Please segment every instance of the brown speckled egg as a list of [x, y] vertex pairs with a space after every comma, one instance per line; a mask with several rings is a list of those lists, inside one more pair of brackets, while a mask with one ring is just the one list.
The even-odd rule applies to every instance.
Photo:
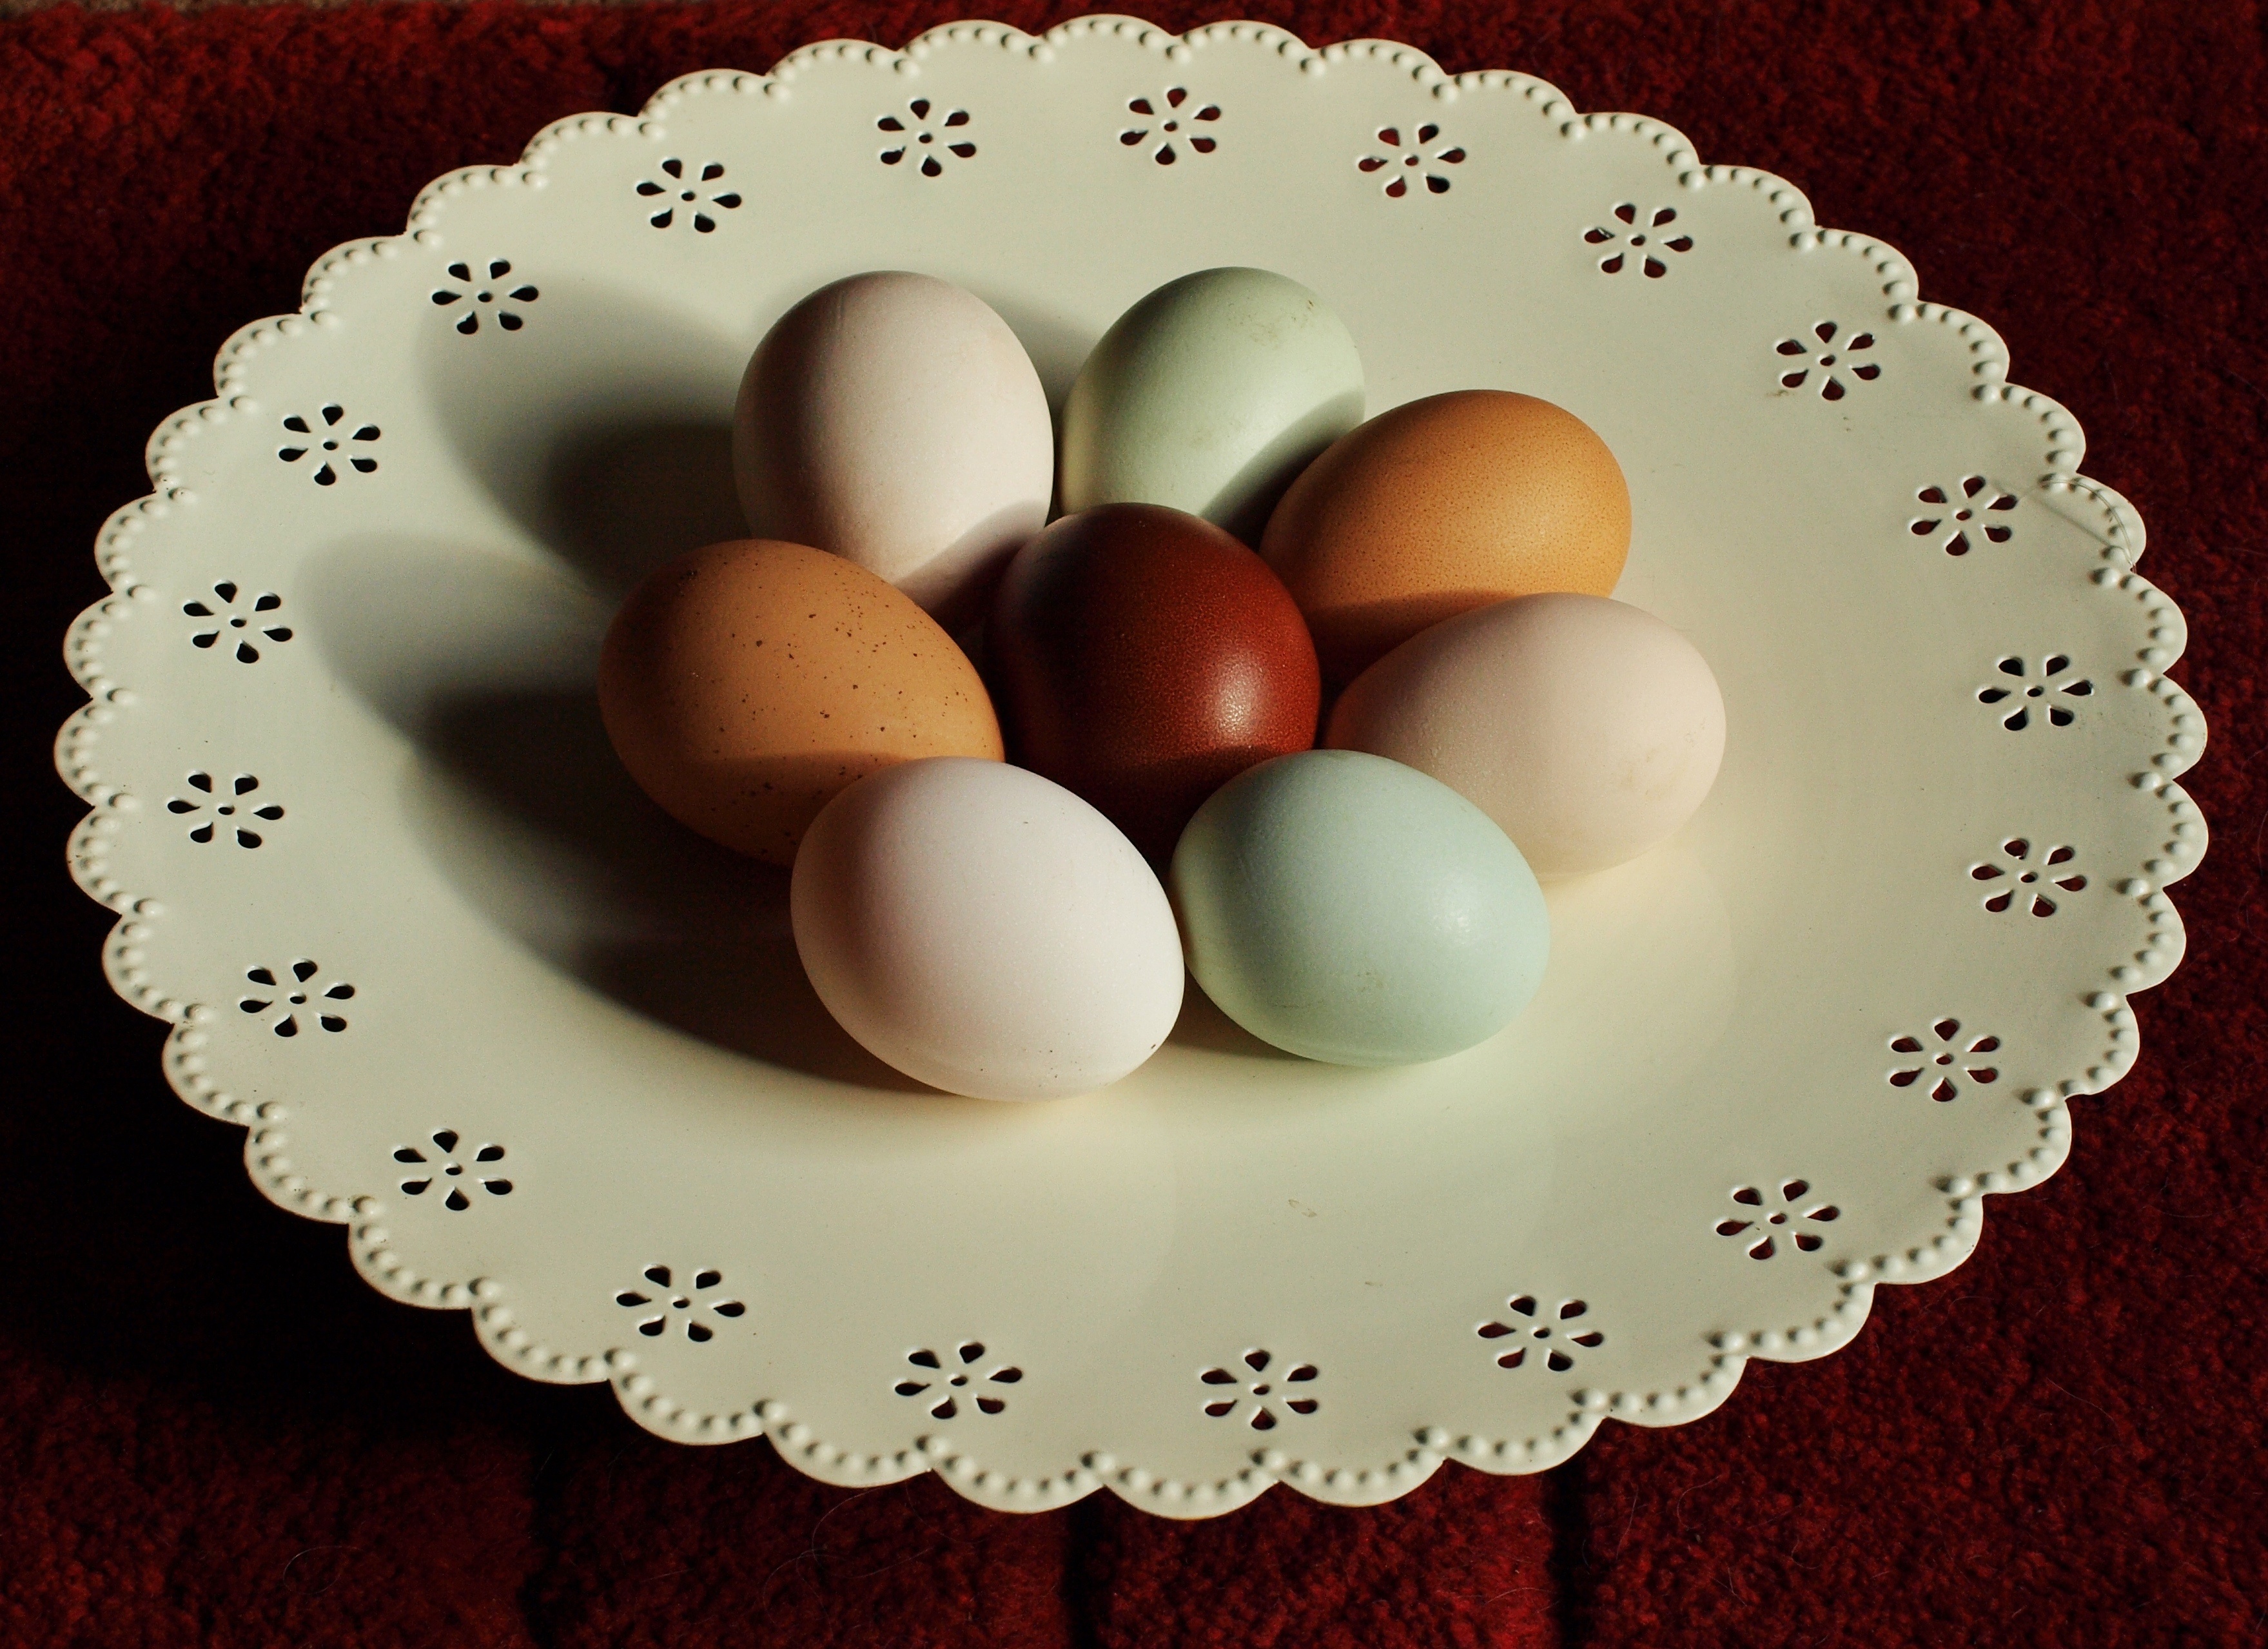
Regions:
[[741, 539], [680, 555], [648, 577], [615, 615], [602, 645], [597, 683], [602, 718], [618, 756], [645, 792], [681, 822], [725, 845], [780, 865], [791, 865], [808, 823], [834, 795], [869, 773], [900, 762], [942, 755], [999, 759], [1004, 750], [992, 704], [973, 666], [946, 634], [909, 597], [854, 563], [800, 544]]
[[1619, 465], [1602, 438], [1573, 414], [1530, 395], [1473, 389], [1408, 402], [1367, 421], [1327, 449], [1292, 484], [1268, 522], [1261, 549], [1306, 614], [1327, 679], [1343, 684], [1411, 636], [1459, 613], [1518, 596], [1550, 591], [1609, 595], [1627, 559], [1631, 522], [1629, 493]]
[[1258, 556], [1220, 527], [1178, 510], [1146, 504], [1111, 504], [1064, 518], [1020, 550], [996, 593], [987, 637], [988, 661], [1013, 759], [1077, 793], [1108, 817], [1154, 861], [1169, 857], [1183, 824], [1214, 790], [1250, 766], [1313, 746], [1321, 684], [1314, 648], [1295, 603]]

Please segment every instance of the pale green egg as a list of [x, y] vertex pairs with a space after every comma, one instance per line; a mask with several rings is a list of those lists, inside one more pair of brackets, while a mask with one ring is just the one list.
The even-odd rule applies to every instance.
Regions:
[[1363, 420], [1365, 379], [1349, 330], [1313, 291], [1282, 276], [1255, 269], [1223, 268], [1187, 275], [1152, 291], [1120, 316], [1091, 351], [1070, 392], [1062, 417], [1059, 497], [1065, 514], [1114, 502], [1158, 503], [1201, 516], [1256, 546], [1276, 501], [1312, 460]]
[[1536, 992], [1549, 956], [1549, 918], [1542, 891], [1520, 851], [1487, 814], [1447, 786], [1410, 767], [1365, 753], [1316, 750], [1278, 758], [1248, 770], [1209, 798], [1181, 836], [1167, 881], [1191, 973], [1212, 1001], [1248, 1032], [1281, 1049], [1321, 1061], [1366, 1067], [1437, 1059], [1477, 1043], [1508, 1024]]

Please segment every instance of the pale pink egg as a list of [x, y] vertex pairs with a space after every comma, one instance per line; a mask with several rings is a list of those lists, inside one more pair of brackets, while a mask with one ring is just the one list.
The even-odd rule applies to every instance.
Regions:
[[1449, 785], [1491, 815], [1542, 877], [1602, 869], [1634, 857], [1672, 836], [1701, 806], [1716, 779], [1727, 740], [1724, 702], [1711, 667], [1696, 647], [1668, 623], [1630, 605], [1596, 595], [1546, 593], [1506, 601], [1441, 622], [1406, 641], [1358, 676], [1334, 706], [1324, 742], [1331, 747], [1363, 750], [1413, 766]]
[[1054, 444], [1048, 404], [1036, 372], [1017, 336], [988, 305], [954, 284], [917, 273], [876, 272], [835, 282], [802, 299], [771, 327], [747, 367], [736, 407], [733, 453], [740, 497], [754, 535], [809, 545], [846, 557], [897, 586], [952, 632], [976, 617], [1005, 561], [1044, 524], [1053, 486]]

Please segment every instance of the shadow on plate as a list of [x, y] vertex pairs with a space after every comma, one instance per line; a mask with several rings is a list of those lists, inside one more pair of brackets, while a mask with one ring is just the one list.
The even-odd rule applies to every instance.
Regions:
[[375, 538], [336, 545], [313, 561], [303, 588], [311, 625], [339, 678], [410, 740], [421, 755], [405, 777], [405, 814], [427, 853], [468, 903], [562, 968], [628, 1006], [719, 1047], [834, 1080], [873, 1089], [926, 1092], [864, 1052], [828, 1015], [801, 972], [788, 922], [786, 873], [711, 843], [666, 816], [627, 777], [608, 743], [591, 682], [610, 603], [531, 557], [437, 541]]
[[587, 285], [549, 289], [526, 330], [475, 349], [445, 328], [428, 335], [420, 365], [440, 423], [463, 467], [535, 541], [615, 600], [670, 556], [701, 544], [747, 535], [731, 473], [730, 434], [734, 398], [751, 342], [678, 310], [630, 294]]
[[[836, 1025], [808, 983], [795, 951], [788, 914], [788, 873], [715, 845], [667, 818], [622, 771], [604, 733], [592, 692], [464, 694], [440, 705], [424, 730], [423, 743], [455, 783], [516, 829], [541, 839], [540, 858], [552, 862], [530, 894], [576, 900], [588, 915], [559, 958], [588, 984], [653, 1019], [731, 1051], [852, 1086], [914, 1093], [929, 1091], [871, 1056]], [[475, 873], [492, 879], [493, 860]]]
[[[504, 885], [521, 881], [520, 901], [576, 903], [587, 917], [545, 946], [587, 983], [637, 1011], [723, 1049], [852, 1086], [908, 1093], [934, 1092], [877, 1060], [836, 1024], [809, 983], [796, 952], [788, 909], [790, 873], [711, 843], [664, 814], [625, 775], [608, 746], [593, 694], [575, 691], [464, 695], [439, 706], [422, 740], [463, 793], [542, 843], [519, 876], [498, 877], [493, 839], [469, 869], [496, 902], [514, 902]], [[1300, 1062], [1240, 1028], [1191, 981], [1169, 1042], [1186, 1048], [1268, 1062]], [[540, 916], [518, 925], [540, 929]]]
[[663, 417], [591, 427], [568, 434], [549, 462], [542, 511], [550, 521], [546, 538], [562, 556], [617, 600], [625, 596], [651, 572], [682, 551], [750, 534], [734, 489], [730, 422], [695, 422]]
[[1261, 1041], [1235, 1023], [1211, 999], [1193, 978], [1186, 979], [1182, 1008], [1168, 1040], [1174, 1044], [1205, 1051], [1267, 1061], [1309, 1064], [1313, 1063]]

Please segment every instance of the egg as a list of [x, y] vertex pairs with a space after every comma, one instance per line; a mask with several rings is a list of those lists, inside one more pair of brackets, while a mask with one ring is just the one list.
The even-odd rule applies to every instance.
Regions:
[[877, 272], [838, 281], [805, 298], [771, 326], [749, 362], [740, 389], [732, 436], [736, 486], [754, 534], [806, 544], [842, 556], [898, 586], [953, 631], [975, 616], [1007, 557], [1045, 523], [1053, 481], [1054, 438], [1045, 394], [1030, 359], [1009, 327], [979, 298], [946, 282], [914, 273]]
[[1314, 291], [1285, 276], [1255, 269], [1225, 267], [1187, 275], [1152, 291], [1123, 313], [1097, 342], [1079, 372], [1064, 408], [1060, 498], [1065, 513], [1116, 502], [1154, 502], [1198, 515], [1254, 545], [1282, 492], [1311, 460], [1362, 419], [1364, 391], [1362, 365], [1348, 329]]
[[1000, 760], [1004, 748], [990, 698], [974, 667], [935, 622], [897, 589], [847, 560], [794, 543], [737, 540], [692, 550], [665, 564], [637, 586], [608, 626], [596, 678], [601, 718], [620, 760], [645, 792], [681, 823], [729, 847], [784, 866], [792, 863], [808, 823], [836, 792], [879, 769], [924, 756], [947, 755]]
[[1018, 552], [996, 593], [987, 634], [988, 667], [1012, 758], [1070, 789], [1101, 811], [1152, 860], [1165, 861], [1191, 813], [1219, 785], [1256, 762], [1312, 746], [1322, 691], [1314, 652], [1297, 606], [1259, 556], [1221, 528], [1182, 512], [1148, 504], [1102, 505], [1055, 522]]
[[1319, 1061], [1368, 1066], [1432, 1060], [1476, 1044], [1510, 1023], [1539, 988], [1550, 950], [1549, 917], [1539, 885], [1517, 849], [1484, 813], [1445, 785], [1410, 767], [1362, 752], [1316, 750], [1276, 759], [1233, 778], [1197, 811], [1174, 853], [1168, 880], [1191, 974], [1221, 1011], [1262, 1041]]
[[1556, 593], [1528, 596], [1465, 614], [1425, 630], [1374, 664], [1348, 688], [1333, 708], [1325, 742], [1407, 763], [1448, 785], [1490, 814], [1542, 876], [1577, 873], [1622, 863], [1667, 838], [1694, 813], [1712, 789], [1725, 749], [1726, 721], [1722, 695], [1705, 657], [1674, 627], [1633, 606], [1592, 595]]
[[1022, 1101], [1086, 1093], [1105, 1086], [1141, 1065], [1165, 1040], [1180, 1013], [1184, 976], [1173, 915], [1157, 876], [1129, 841], [1088, 804], [1041, 776], [1003, 763], [946, 757], [890, 767], [843, 791], [814, 820], [794, 865], [790, 902], [793, 937], [806, 974], [821, 1001], [850, 1036], [890, 1066], [948, 1093]]
[[1373, 418], [1335, 444], [1299, 476], [1270, 519], [1260, 548], [1307, 616], [1327, 680], [1344, 684], [1383, 654], [1432, 624], [1476, 607], [1542, 591], [1609, 595], [1625, 563], [1631, 536], [1631, 500], [1622, 470], [1604, 442], [1580, 419], [1546, 401], [1508, 392], [1472, 389], [1411, 401]]

